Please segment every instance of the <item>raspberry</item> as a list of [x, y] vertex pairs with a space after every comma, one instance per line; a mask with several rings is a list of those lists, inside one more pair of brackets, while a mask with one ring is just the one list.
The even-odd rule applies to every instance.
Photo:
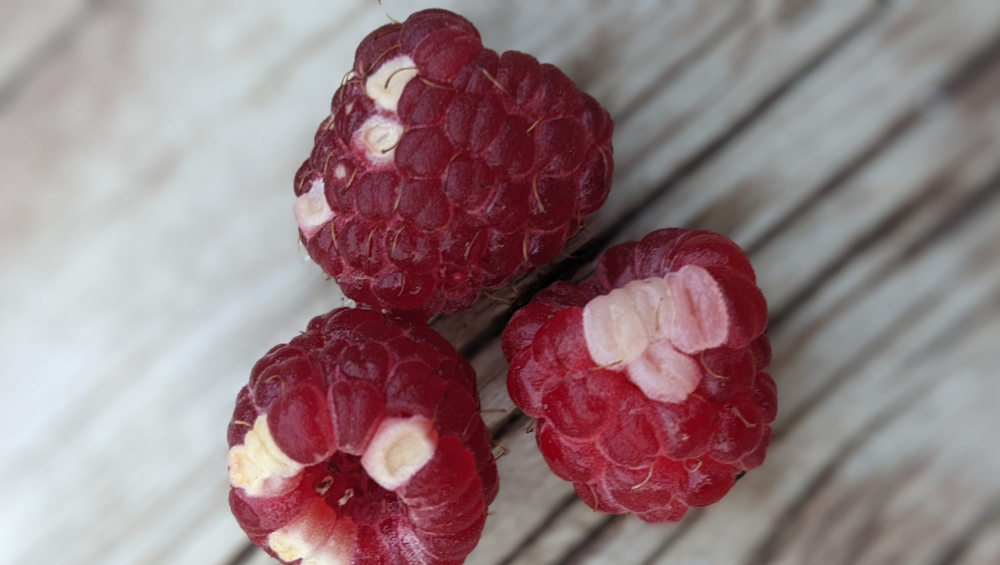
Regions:
[[529, 305], [517, 311], [502, 336], [503, 351], [510, 363], [508, 386], [511, 398], [526, 414], [537, 419], [536, 443], [555, 474], [573, 483], [580, 497], [594, 509], [611, 513], [633, 513], [646, 522], [679, 521], [691, 506], [706, 506], [719, 500], [732, 486], [738, 473], [761, 466], [777, 409], [775, 383], [765, 371], [770, 361], [770, 345], [765, 335], [768, 310], [744, 251], [723, 236], [707, 232], [666, 229], [609, 249], [599, 261], [597, 276], [576, 286], [560, 282], [537, 294]]
[[240, 391], [228, 431], [231, 510], [250, 539], [282, 562], [306, 565], [385, 565], [390, 563], [459, 564], [478, 542], [486, 517], [486, 509], [498, 492], [498, 478], [487, 431], [481, 418], [473, 368], [441, 337], [425, 325], [412, 326], [397, 318], [366, 309], [339, 309], [311, 320], [305, 333], [270, 350], [253, 368], [248, 385]]
[[452, 313], [469, 307], [484, 289], [499, 288], [515, 275], [552, 261], [588, 215], [597, 210], [608, 196], [613, 170], [611, 138], [613, 125], [607, 112], [555, 67], [515, 50], [499, 54], [482, 46], [477, 30], [464, 18], [442, 9], [415, 12], [402, 24], [394, 23], [375, 30], [358, 46], [353, 70], [333, 97], [331, 114], [317, 130], [314, 149], [295, 176], [295, 208], [300, 234], [312, 259], [337, 281], [346, 295], [359, 303], [378, 308]]

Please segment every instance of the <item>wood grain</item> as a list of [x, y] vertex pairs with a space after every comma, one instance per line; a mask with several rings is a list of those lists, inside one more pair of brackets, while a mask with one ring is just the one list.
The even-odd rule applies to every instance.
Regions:
[[[488, 565], [699, 563], [995, 563], [1000, 529], [1000, 461], [972, 430], [995, 430], [1000, 300], [1000, 202], [1000, 5], [986, 0], [808, 1], [464, 2], [445, 2], [477, 23], [488, 46], [526, 50], [563, 68], [615, 115], [618, 172], [612, 198], [568, 251], [574, 255], [498, 294], [518, 304], [549, 279], [586, 277], [599, 250], [668, 224], [721, 230], [749, 247], [776, 320], [771, 329], [782, 408], [766, 466], [742, 479], [724, 502], [666, 527], [592, 513], [546, 467], [508, 396], [497, 334], [512, 305], [488, 300], [434, 325], [469, 353], [480, 377], [486, 420], [508, 453], [498, 461], [503, 485], [471, 564]], [[0, 423], [7, 432], [0, 444], [0, 539], [9, 563], [272, 563], [263, 553], [250, 549], [226, 508], [223, 428], [250, 364], [273, 344], [288, 340], [310, 317], [343, 303], [335, 287], [296, 253], [288, 183], [359, 39], [390, 16], [400, 19], [426, 3], [406, 1], [274, 4], [46, 0], [35, 4], [9, 0], [0, 27], [0, 320]]]
[[[579, 259], [596, 253], [615, 225], [644, 206], [668, 185], [688, 162], [700, 160], [715, 151], [741, 120], [752, 118], [768, 100], [794, 83], [798, 74], [811, 67], [824, 52], [839, 45], [854, 29], [880, 12], [877, 3], [865, 1], [812, 2], [790, 21], [783, 3], [756, 1], [744, 3], [744, 18], [724, 31], [700, 56], [667, 75], [655, 91], [639, 99], [632, 111], [616, 114], [615, 153], [616, 172], [613, 190], [603, 208], [588, 220], [589, 228], [569, 243], [563, 253]], [[433, 326], [464, 351], [479, 345], [485, 337], [497, 332], [511, 311], [511, 305], [553, 279], [553, 269], [573, 268], [557, 261], [515, 282], [515, 286], [492, 293], [500, 301], [485, 297], [465, 312], [441, 319]], [[655, 108], [647, 114], [639, 113], [639, 109]], [[629, 66], [630, 61], [622, 60], [620, 66]], [[602, 101], [621, 108], [615, 101]]]

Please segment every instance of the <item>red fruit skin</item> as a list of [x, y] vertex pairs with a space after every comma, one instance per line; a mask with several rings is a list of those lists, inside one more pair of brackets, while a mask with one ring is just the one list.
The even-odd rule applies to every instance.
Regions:
[[[582, 500], [596, 510], [615, 514], [631, 512], [646, 522], [679, 521], [690, 507], [708, 506], [722, 498], [732, 487], [738, 473], [761, 466], [770, 438], [770, 426], [777, 414], [777, 389], [766, 369], [772, 358], [766, 335], [767, 315], [765, 300], [756, 285], [754, 272], [744, 252], [727, 238], [710, 232], [665, 229], [607, 250], [598, 263], [596, 276], [576, 286], [560, 282], [536, 294], [531, 303], [515, 313], [502, 336], [502, 348], [509, 362], [508, 387], [512, 399], [526, 414], [537, 419], [536, 440], [553, 473], [573, 483]], [[583, 337], [583, 309], [591, 299], [636, 280], [663, 277], [690, 264], [704, 268], [720, 285], [730, 323], [725, 344], [690, 355], [703, 372], [696, 389], [682, 402], [670, 403], [650, 399], [630, 380], [625, 370], [595, 366]]]
[[[285, 345], [275, 346], [254, 366], [248, 385], [240, 390], [227, 436], [230, 447], [242, 444], [257, 417], [265, 414], [276, 445], [290, 458], [305, 466], [282, 494], [254, 497], [238, 486], [230, 490], [230, 505], [235, 518], [253, 542], [278, 559], [268, 544], [269, 534], [293, 522], [307, 506], [321, 500], [355, 525], [351, 563], [412, 563], [431, 564], [460, 563], [478, 542], [489, 506], [498, 492], [498, 474], [491, 452], [491, 440], [481, 418], [475, 374], [471, 366], [441, 336], [426, 326], [372, 310], [342, 308], [312, 319], [306, 331]], [[396, 492], [384, 489], [368, 477], [359, 461], [378, 426], [387, 418], [405, 418], [422, 416], [433, 421], [438, 440], [433, 458]]]
[[[337, 281], [346, 295], [359, 303], [380, 309], [417, 310], [426, 318], [438, 312], [453, 313], [469, 307], [484, 289], [503, 287], [514, 276], [554, 260], [566, 242], [607, 199], [613, 175], [612, 121], [607, 111], [552, 65], [541, 64], [530, 55], [512, 51], [500, 55], [483, 47], [477, 30], [464, 17], [436, 8], [415, 13], [402, 23], [383, 26], [366, 37], [358, 48], [352, 74], [334, 95], [330, 115], [317, 130], [314, 148], [295, 176], [295, 195], [300, 198], [319, 182], [333, 217], [321, 225], [299, 230], [309, 256]], [[366, 81], [386, 64], [403, 55], [413, 59], [417, 75], [404, 85], [395, 113], [378, 105], [367, 94]], [[354, 138], [370, 117], [379, 115], [399, 124], [403, 131], [388, 163], [372, 162]]]

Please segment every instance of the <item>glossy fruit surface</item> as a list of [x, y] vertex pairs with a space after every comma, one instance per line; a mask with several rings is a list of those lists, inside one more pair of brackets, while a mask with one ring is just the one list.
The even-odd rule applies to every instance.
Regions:
[[599, 261], [597, 276], [576, 286], [560, 282], [537, 294], [529, 305], [517, 311], [503, 334], [502, 347], [510, 363], [507, 385], [512, 399], [525, 413], [537, 419], [536, 440], [552, 471], [573, 483], [582, 499], [596, 510], [612, 513], [632, 512], [645, 521], [678, 521], [690, 507], [713, 504], [730, 490], [738, 473], [757, 467], [763, 462], [777, 408], [775, 383], [765, 371], [770, 361], [770, 345], [763, 333], [768, 321], [766, 305], [747, 257], [734, 243], [719, 234], [666, 228], [608, 250]]
[[555, 67], [513, 50], [502, 54], [483, 48], [478, 31], [465, 18], [444, 10], [433, 9], [414, 13], [403, 24], [389, 24], [372, 32], [357, 49], [354, 68], [334, 95], [330, 116], [318, 127], [312, 152], [295, 177], [295, 212], [301, 237], [311, 257], [338, 282], [345, 294], [359, 303], [382, 309], [418, 310], [429, 316], [439, 312], [456, 312], [470, 306], [483, 289], [500, 288], [514, 276], [554, 260], [566, 241], [607, 198], [613, 173], [612, 122], [607, 112]]
[[303, 565], [416, 563], [427, 564], [460, 563], [478, 542], [489, 506], [499, 487], [488, 433], [481, 418], [475, 375], [471, 367], [445, 340], [425, 325], [414, 325], [369, 309], [341, 309], [313, 319], [304, 333], [268, 352], [253, 368], [249, 384], [240, 391], [228, 432], [231, 511], [253, 542], [288, 564], [302, 558]]

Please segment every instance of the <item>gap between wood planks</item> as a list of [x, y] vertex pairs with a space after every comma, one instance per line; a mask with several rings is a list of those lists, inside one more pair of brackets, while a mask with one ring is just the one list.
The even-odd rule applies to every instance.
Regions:
[[[823, 387], [775, 428], [774, 444], [781, 441], [788, 432], [802, 420], [826, 398], [844, 385], [856, 369], [872, 361], [878, 356], [878, 352], [889, 342], [892, 334], [905, 328], [910, 324], [926, 315], [930, 304], [919, 304], [904, 315], [881, 336], [874, 341], [831, 379], [827, 386]], [[986, 204], [997, 195], [996, 181], [989, 183], [992, 187], [980, 190], [958, 211], [945, 218], [940, 224], [954, 226], [960, 221], [968, 218], [968, 213], [977, 209]], [[947, 235], [947, 232], [935, 229], [933, 234], [924, 238], [923, 242], [913, 245], [911, 249], [922, 247], [926, 243]], [[600, 543], [600, 539], [596, 536], [584, 541], [584, 546]], [[662, 555], [667, 548], [657, 548], [654, 555]], [[673, 544], [680, 536], [672, 536], [670, 543]], [[613, 521], [625, 521], [620, 517], [613, 517]], [[581, 548], [574, 548], [574, 552], [581, 553]], [[884, 269], [887, 273], [892, 270], [891, 266]], [[903, 255], [913, 255], [910, 251]]]
[[[989, 72], [1000, 60], [1000, 36], [997, 36], [991, 43], [965, 61], [939, 88], [930, 90], [924, 100], [890, 125], [875, 141], [826, 183], [812, 199], [804, 202], [745, 249], [749, 255], [754, 256], [773, 241], [799, 217], [815, 207], [822, 199], [847, 183], [897, 142], [907, 135], [932, 112], [958, 99], [977, 86], [977, 80]], [[900, 208], [897, 212], [863, 235], [857, 242], [834, 259], [830, 264], [802, 286], [801, 290], [783, 303], [779, 309], [771, 314], [772, 323], [778, 323], [821, 286], [823, 280], [838, 271], [854, 256], [866, 250], [903, 222], [935, 194], [947, 179], [943, 179], [940, 184], [930, 183], [927, 188]]]
[[[617, 170], [615, 187], [604, 208], [591, 220], [599, 224], [587, 228], [567, 243], [563, 253], [566, 257], [515, 280], [510, 286], [483, 297], [467, 311], [460, 314], [440, 317], [432, 321], [432, 326], [450, 340], [463, 355], [470, 357], [502, 331], [506, 322], [515, 310], [526, 303], [533, 293], [579, 269], [590, 262], [650, 204], [660, 198], [718, 154], [770, 109], [780, 99], [853, 38], [878, 21], [878, 17], [887, 10], [887, 2], [877, 1], [869, 4], [859, 15], [814, 49], [815, 53], [807, 54], [787, 74], [753, 98], [754, 102], [733, 115], [730, 126], [703, 140], [675, 164], [669, 164], [665, 177], [649, 185], [644, 183], [635, 191], [636, 180], [618, 178], [630, 168], [626, 165], [639, 161], [633, 156], [616, 150], [616, 159], [627, 163]], [[645, 145], [647, 149], [663, 143], [665, 139], [655, 138]], [[652, 92], [648, 90], [641, 95], [648, 99]], [[688, 63], [683, 70], [694, 72]], [[745, 34], [753, 34], [751, 22], [750, 31], [744, 30]], [[706, 109], [698, 107], [696, 114]], [[678, 73], [668, 70], [668, 75]]]
[[[746, 122], [748, 124], [751, 122]], [[725, 141], [723, 144], [724, 146]], [[720, 145], [720, 147], [721, 147], [721, 146]], [[714, 153], [713, 152], [713, 154], [714, 154]], [[706, 158], [707, 158], [707, 157], [706, 156]], [[595, 247], [595, 249], [596, 249], [596, 248]], [[596, 254], [596, 251], [595, 252]]]
[[[155, 554], [157, 559], [161, 559], [166, 560], [177, 554], [179, 550], [171, 547], [175, 542], [166, 535], [159, 533], [155, 528], [164, 528], [162, 517], [167, 511], [159, 508], [155, 509], [156, 505], [149, 505], [149, 510], [144, 510], [142, 505], [137, 504], [133, 504], [123, 510], [129, 511], [118, 515], [131, 515], [129, 520], [121, 519], [120, 517], [116, 520], [111, 513], [102, 519], [95, 520], [82, 524], [73, 524], [73, 513], [69, 512], [58, 518], [56, 523], [60, 527], [57, 527], [65, 537], [65, 544], [64, 549], [59, 550], [64, 558], [68, 555], [76, 555], [78, 560], [83, 555], [94, 555], [101, 554], [108, 558], [114, 559], [116, 557], [121, 560], [122, 553], [129, 552], [140, 553], [144, 556]], [[87, 396], [99, 397], [101, 404], [114, 400], [119, 402], [124, 397], [136, 392], [136, 389], [145, 388], [148, 382], [137, 383], [135, 376], [126, 371], [121, 370], [111, 373], [119, 379], [107, 378], [99, 382], [96, 376], [91, 380], [100, 384], [87, 391]], [[179, 496], [174, 498], [175, 502], [178, 498], [183, 501], [193, 514], [194, 511], [203, 512], [207, 509], [215, 510], [216, 519], [215, 523], [221, 522], [218, 518], [219, 514], [225, 513], [223, 498], [216, 500], [202, 501], [201, 506], [197, 504], [187, 504], [191, 499], [190, 493], [195, 491], [197, 487], [199, 492], [204, 492], [205, 481], [194, 480], [192, 485], [185, 486], [183, 492], [178, 486], [174, 486], [169, 497], [173, 497], [175, 492]], [[179, 336], [179, 332], [173, 331], [169, 341], [161, 341], [158, 347], [171, 350], [173, 356], [181, 352], [174, 349], [186, 349], [191, 346], [196, 341], [200, 341], [203, 344], [209, 341], [201, 338], [211, 338], [215, 337], [208, 332], [202, 331], [196, 336]], [[95, 469], [91, 467], [92, 470], [101, 484], [99, 489], [92, 488], [88, 489], [91, 494], [98, 492], [104, 493], [115, 490], [112, 488], [108, 488], [107, 482], [111, 475], [105, 468]], [[76, 419], [63, 415], [63, 421], [57, 424], [64, 424], [67, 433], [71, 439], [68, 440], [75, 443], [79, 436], [83, 434], [79, 433], [80, 427]], [[159, 487], [155, 486], [158, 483], [152, 483], [148, 481], [143, 481], [143, 492], [152, 491], [152, 494], [158, 496], [167, 491], [169, 489], [163, 487], [164, 484], [173, 480], [169, 473], [165, 473], [167, 481], [158, 482]], [[110, 539], [115, 531], [130, 531], [128, 542], [119, 545], [128, 547], [119, 551], [118, 547], [109, 547]], [[139, 20], [135, 21], [126, 22], [122, 25], [128, 24], [129, 29], [138, 28], [140, 32], [145, 32], [150, 31], [150, 27], [156, 29], [152, 22]], [[186, 471], [190, 470], [193, 466], [189, 458], [186, 463], [179, 460], [183, 457], [190, 457], [191, 453], [186, 453], [177, 456], [178, 463], [174, 468]], [[77, 88], [86, 89], [87, 85], [86, 77], [90, 75], [81, 73], [79, 82], [73, 82], [67, 86], [67, 90], [77, 90]], [[184, 389], [190, 387], [189, 391], [195, 388], [191, 382], [182, 382], [179, 376], [170, 383], [173, 390]], [[133, 350], [132, 344], [126, 342], [121, 349], [125, 349], [127, 354], [138, 357], [141, 353], [143, 357], [146, 352]], [[224, 398], [224, 396], [215, 395], [211, 388], [206, 392], [203, 388], [198, 391], [205, 393], [199, 395], [204, 399], [209, 396], [214, 396], [217, 398]], [[99, 502], [114, 499], [114, 493], [108, 495], [104, 494], [93, 496]], [[79, 413], [81, 408], [85, 408], [89, 403], [85, 402], [77, 402], [78, 398], [74, 398], [76, 411]], [[45, 543], [40, 543], [34, 548], [38, 551], [45, 553], [54, 550], [46, 549]], [[231, 518], [227, 515], [223, 521], [231, 530], [235, 530], [235, 526], [232, 522]], [[20, 109], [27, 105], [29, 96], [25, 96], [18, 101]], [[93, 61], [85, 57], [81, 57], [80, 63], [79, 67], [86, 69], [86, 63]], [[94, 144], [99, 145], [106, 140], [101, 138], [107, 136], [95, 135]], [[272, 318], [267, 320], [268, 327], [273, 327], [273, 319], [281, 318], [276, 313]], [[133, 101], [138, 97], [141, 103], [144, 99], [140, 96], [135, 96], [134, 93], [130, 93], [128, 100]], [[115, 216], [112, 221], [118, 225], [123, 223], [121, 216]], [[117, 364], [121, 360], [116, 356], [110, 356], [110, 362]], [[45, 536], [39, 536], [37, 528], [32, 534], [44, 542]], [[33, 453], [30, 457], [37, 457], [41, 459], [46, 456], [39, 453]], [[176, 521], [165, 529], [172, 532], [177, 523]], [[271, 300], [273, 295], [268, 298], [268, 306], [272, 307], [276, 304]], [[212, 476], [213, 478], [217, 476], [206, 470], [204, 476]], [[37, 503], [34, 508], [44, 508], [43, 503]], [[222, 546], [223, 542], [228, 543], [229, 539], [219, 540], [219, 545]], [[204, 151], [206, 144], [198, 146], [199, 151]], [[221, 245], [216, 241], [216, 250], [226, 246]], [[78, 504], [81, 498], [75, 498], [70, 501]], [[212, 151], [218, 150], [218, 147], [207, 145]], [[280, 311], [288, 303], [282, 302], [282, 307], [275, 309]], [[65, 437], [60, 434], [54, 434], [52, 435], [62, 437], [63, 441], [66, 441]], [[130, 195], [133, 197], [138, 193], [135, 191], [130, 191]], [[185, 479], [178, 482], [181, 485], [188, 483]], [[89, 31], [93, 35], [100, 35], [92, 29]], [[83, 50], [77, 54], [85, 55], [87, 51]], [[99, 452], [102, 446], [98, 445], [95, 452]], [[153, 435], [147, 435], [146, 439], [157, 437]], [[201, 539], [205, 537], [204, 530], [200, 534]], [[199, 542], [191, 541], [191, 546], [202, 541], [202, 540], [197, 541]], [[136, 515], [141, 516], [142, 520], [134, 519]], [[202, 365], [197, 369], [204, 370], [206, 366]], [[171, 190], [177, 190], [178, 187], [172, 185]], [[231, 404], [231, 394], [226, 402]], [[159, 184], [156, 186], [150, 186], [151, 189], [159, 188]], [[65, 524], [76, 528], [61, 527]], [[139, 33], [139, 37], [145, 37], [145, 33]], [[112, 551], [115, 555], [108, 555], [107, 551]], [[76, 532], [80, 532], [84, 535], [75, 536]], [[197, 413], [201, 408], [191, 410]], [[60, 73], [49, 73], [49, 79], [52, 75]], [[157, 183], [162, 183], [162, 179], [157, 179]], [[113, 247], [109, 245], [104, 249], [109, 249]], [[123, 444], [118, 443], [119, 450]], [[100, 231], [101, 228], [95, 228], [95, 231]], [[92, 233], [88, 231], [87, 233], [88, 237]], [[75, 295], [71, 293], [65, 293], [71, 296]], [[51, 521], [48, 527], [53, 527]], [[240, 535], [240, 542], [244, 538]], [[28, 552], [36, 556], [37, 553]], [[142, 561], [136, 557], [135, 561]], [[172, 339], [181, 337], [185, 339]], [[61, 509], [66, 512], [66, 507]], [[161, 214], [160, 219], [165, 218]], [[112, 223], [110, 217], [108, 223]], [[198, 221], [191, 220], [196, 224]], [[290, 284], [285, 287], [291, 288]], [[268, 315], [261, 318], [266, 319]], [[142, 398], [140, 396], [140, 400], [147, 400]], [[158, 405], [165, 405], [165, 402]], [[88, 383], [92, 381], [88, 378]], [[80, 397], [85, 397], [81, 393]], [[203, 465], [201, 469], [206, 469]], [[77, 476], [82, 475], [82, 471]], [[200, 413], [205, 414], [204, 410]], [[148, 76], [143, 73], [142, 76]], [[180, 194], [179, 191], [174, 194]], [[68, 208], [67, 205], [62, 208]], [[249, 240], [243, 240], [244, 243]], [[231, 234], [234, 230], [229, 231]], [[111, 411], [110, 408], [106, 413]], [[197, 386], [201, 386], [200, 382]], [[187, 408], [191, 408], [190, 404]], [[122, 438], [114, 438], [117, 440]], [[81, 522], [77, 519], [77, 523]], [[123, 366], [127, 364], [122, 363]], [[50, 426], [53, 428], [57, 426]]]
[[20, 62], [16, 62], [7, 76], [0, 76], [0, 114], [6, 111], [19, 94], [34, 78], [37, 74], [47, 67], [49, 63], [56, 59], [73, 44], [78, 35], [103, 7], [107, 0], [87, 0], [85, 4], [79, 8], [50, 34], [37, 48], [27, 54]]
[[[963, 207], [957, 212], [945, 218], [940, 224], [945, 225], [955, 225], [960, 219], [965, 217], [968, 210], [976, 209], [987, 199], [991, 197], [992, 190], [984, 189], [976, 192], [975, 196]], [[993, 48], [986, 49], [984, 54], [974, 56], [971, 63], [966, 65], [958, 74], [966, 84], [974, 83], [973, 77], [977, 76], [982, 71], [984, 66], [983, 62], [991, 60]], [[911, 245], [909, 249], [919, 249], [928, 241], [944, 235], [940, 230], [935, 229], [920, 242]], [[896, 216], [892, 221], [897, 222], [903, 221], [915, 209], [921, 207], [918, 201], [912, 206], [905, 207], [901, 215]], [[890, 130], [896, 132], [891, 137], [890, 141], [895, 141], [901, 138], [905, 132], [911, 129], [912, 123], [900, 132], [898, 126], [891, 126]], [[892, 144], [889, 143], [880, 143], [877, 151], [871, 152], [869, 156], [865, 161], [867, 162], [882, 152]], [[904, 317], [899, 327], [904, 327], [908, 320]], [[846, 180], [854, 175], [843, 175], [841, 179]], [[962, 89], [957, 89], [951, 95], [960, 94]], [[904, 257], [912, 254], [912, 251], [904, 253]], [[858, 169], [864, 168], [863, 163]]]
[[[857, 20], [849, 25], [824, 46], [818, 54], [808, 59], [786, 79], [779, 82], [777, 86], [768, 91], [745, 113], [740, 116], [733, 128], [725, 130], [717, 137], [712, 140], [692, 158], [683, 164], [679, 173], [673, 176], [667, 183], [658, 185], [654, 192], [658, 194], [667, 189], [677, 180], [707, 161], [718, 151], [743, 131], [760, 115], [764, 113], [777, 101], [842, 45], [864, 29], [877, 14], [883, 10], [883, 4], [877, 2]], [[612, 232], [588, 245], [590, 255], [595, 256], [612, 235], [621, 229], [628, 219], [613, 224]], [[484, 344], [489, 341], [485, 338], [481, 338], [463, 349], [463, 353], [470, 356]], [[663, 78], [654, 84], [660, 84], [672, 80], [681, 70], [668, 69]], [[560, 266], [571, 270], [591, 257], [565, 263]], [[511, 415], [499, 424], [500, 427], [509, 426], [516, 420], [516, 415]], [[499, 333], [501, 320], [494, 320], [493, 334]], [[720, 28], [720, 33], [713, 34], [714, 38], [729, 30], [731, 23]], [[630, 218], [636, 213], [643, 203], [632, 207]], [[533, 288], [537, 289], [553, 279], [536, 283]], [[643, 95], [649, 98], [651, 90], [647, 90]], [[656, 198], [655, 193], [646, 200]], [[490, 334], [488, 328], [484, 335]], [[517, 558], [515, 553], [510, 559]], [[692, 64], [686, 61], [685, 66]], [[558, 513], [552, 517], [558, 517]]]

